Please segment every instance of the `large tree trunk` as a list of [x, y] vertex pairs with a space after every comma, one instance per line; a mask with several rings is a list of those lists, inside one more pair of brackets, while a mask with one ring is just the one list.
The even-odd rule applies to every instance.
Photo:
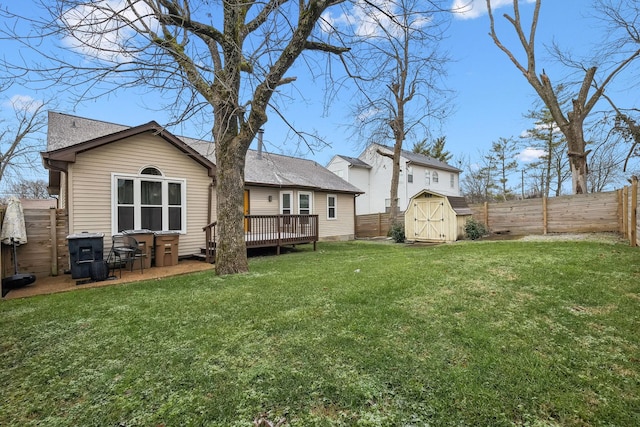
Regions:
[[394, 147], [393, 157], [391, 158], [392, 162], [392, 175], [390, 195], [390, 211], [389, 224], [392, 228], [398, 221], [399, 204], [398, 191], [399, 184], [400, 164], [400, 160], [402, 145], [402, 140], [399, 144], [396, 140]]
[[216, 274], [221, 275], [240, 273], [248, 271], [248, 264], [244, 231], [239, 224], [243, 224], [244, 214], [243, 204], [244, 190], [244, 178], [245, 156], [246, 151], [239, 148], [233, 142], [226, 144], [216, 144], [216, 188], [218, 196], [216, 201], [217, 211], [217, 218], [219, 233], [218, 247], [216, 251]]
[[569, 120], [560, 126], [567, 141], [568, 154], [572, 177], [572, 190], [573, 194], [585, 194], [588, 192], [587, 181], [587, 156], [591, 150], [586, 150], [586, 143], [584, 139], [583, 126], [584, 116], [578, 108], [573, 111], [568, 113]]

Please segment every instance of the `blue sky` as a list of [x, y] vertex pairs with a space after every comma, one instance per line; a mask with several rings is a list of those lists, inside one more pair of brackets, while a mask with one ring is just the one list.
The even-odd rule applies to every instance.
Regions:
[[[485, 0], [472, 0], [473, 11], [452, 20], [445, 46], [453, 60], [448, 67], [447, 86], [456, 92], [453, 114], [433, 134], [447, 137], [446, 148], [458, 158], [462, 156], [477, 157], [479, 151], [488, 152], [492, 142], [501, 137], [516, 137], [533, 124], [522, 116], [535, 105], [537, 97], [524, 78], [508, 59], [493, 43], [488, 35], [489, 21], [484, 9]], [[268, 150], [313, 159], [324, 165], [336, 154], [356, 156], [363, 150], [363, 142], [349, 139], [351, 132], [347, 126], [352, 123], [349, 106], [351, 95], [347, 90], [324, 112], [324, 82], [322, 77], [314, 80], [305, 75], [307, 70], [301, 69], [296, 87], [282, 89], [293, 98], [281, 102], [285, 116], [300, 131], [311, 133], [318, 132], [331, 146], [313, 152], [286, 139], [288, 129], [274, 113], [265, 127], [265, 143]], [[587, 53], [603, 35], [589, 15], [593, 12], [589, 0], [543, 0], [537, 36], [537, 44], [539, 69], [544, 68], [552, 80], [558, 82], [564, 77], [565, 72], [548, 57], [543, 45], [555, 39], [562, 47], [581, 53]], [[64, 93], [57, 93], [55, 110], [100, 120], [134, 126], [154, 120], [164, 125], [169, 119], [167, 112], [156, 110], [160, 103], [154, 98], [130, 91], [122, 91], [114, 95], [74, 106], [68, 103]], [[506, 26], [502, 13], [511, 11], [511, 6], [507, 5], [495, 11], [499, 33], [510, 48], [518, 49], [510, 28]], [[640, 91], [623, 91], [625, 79], [621, 79], [620, 84], [609, 93], [620, 98], [626, 107], [638, 106], [640, 99]], [[13, 96], [29, 96], [35, 99], [47, 97], [51, 93], [37, 92], [14, 85], [4, 96], [2, 107], [5, 116], [9, 105], [5, 101]], [[175, 134], [196, 137], [202, 137], [208, 130], [188, 123], [180, 127], [171, 129]], [[521, 12], [524, 19], [530, 18], [534, 3], [521, 0]], [[23, 0], [19, 7], [24, 11], [35, 11], [32, 0]], [[12, 54], [7, 44], [3, 50], [7, 56]], [[299, 100], [301, 92], [305, 94], [305, 100]], [[451, 0], [452, 7], [461, 0]], [[406, 149], [411, 149], [411, 144], [407, 143]]]

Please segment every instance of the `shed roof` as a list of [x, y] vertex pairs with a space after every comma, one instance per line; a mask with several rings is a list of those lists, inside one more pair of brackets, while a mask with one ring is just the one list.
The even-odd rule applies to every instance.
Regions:
[[[93, 144], [109, 142], [139, 131], [155, 130], [164, 138], [175, 144], [183, 145], [203, 165], [216, 165], [214, 142], [173, 135], [154, 122], [136, 127], [131, 127], [73, 116], [50, 111], [47, 147], [48, 151], [43, 154], [43, 158], [63, 152], [73, 152], [92, 148]], [[320, 165], [316, 161], [264, 152], [259, 153], [254, 150], [248, 150], [245, 163], [245, 182], [254, 185], [280, 187], [299, 187], [309, 189], [359, 194], [363, 192]]]
[[419, 197], [423, 194], [431, 194], [436, 196], [445, 198], [448, 200], [449, 204], [458, 216], [468, 215], [472, 215], [472, 211], [469, 206], [465, 198], [460, 196], [449, 196], [438, 193], [427, 189], [423, 189], [414, 195], [411, 199]]

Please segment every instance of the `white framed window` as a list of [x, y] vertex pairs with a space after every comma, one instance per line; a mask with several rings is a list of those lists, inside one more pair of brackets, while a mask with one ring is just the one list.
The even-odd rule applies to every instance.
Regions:
[[413, 171], [412, 167], [408, 167], [407, 170], [407, 182], [409, 183], [413, 183]]
[[337, 199], [336, 195], [332, 195], [330, 194], [328, 195], [327, 196], [327, 219], [329, 220], [333, 220], [337, 219]]
[[431, 173], [428, 169], [426, 172], [425, 170], [425, 185], [428, 186], [431, 184]]
[[438, 173], [435, 171], [433, 171], [432, 176], [432, 180], [434, 184], [439, 182], [439, 180]]
[[308, 192], [304, 192], [300, 191], [298, 194], [298, 214], [303, 215], [308, 215], [312, 213], [312, 193]]
[[391, 200], [390, 198], [386, 198], [385, 201], [385, 213], [390, 213], [391, 204]]
[[114, 234], [126, 230], [148, 229], [154, 231], [175, 231], [186, 234], [186, 180], [165, 177], [160, 170], [154, 167], [146, 167], [138, 175], [112, 174], [112, 230]]
[[280, 214], [285, 215], [291, 215], [293, 212], [293, 197], [292, 192], [288, 191], [281, 191], [280, 194]]
[[450, 176], [450, 187], [453, 188], [455, 187], [455, 174], [451, 173]]

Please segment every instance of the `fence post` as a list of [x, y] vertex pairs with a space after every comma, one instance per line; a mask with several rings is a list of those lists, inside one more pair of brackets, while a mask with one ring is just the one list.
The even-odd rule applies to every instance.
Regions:
[[57, 239], [57, 210], [54, 208], [50, 208], [49, 212], [50, 222], [50, 231], [51, 253], [51, 276], [58, 276], [58, 262]]
[[627, 186], [623, 187], [623, 209], [622, 213], [623, 227], [623, 234], [625, 238], [629, 238], [628, 230], [629, 232], [628, 223], [628, 211], [629, 213], [628, 206], [629, 206], [628, 193], [629, 188], [630, 187]]
[[633, 176], [632, 181], [631, 207], [630, 212], [631, 217], [630, 232], [630, 243], [632, 247], [637, 246], [637, 213], [638, 191], [638, 178], [635, 176]]
[[488, 202], [484, 202], [484, 211], [485, 223], [485, 227], [488, 229], [490, 229], [489, 224], [489, 206]]
[[547, 202], [548, 200], [546, 196], [543, 196], [542, 204], [543, 208], [543, 235], [546, 235], [548, 232], [548, 207]]
[[617, 189], [619, 190], [616, 190], [618, 202], [617, 210], [618, 224], [618, 232], [622, 234], [623, 232], [623, 220], [622, 218], [623, 206], [622, 189]]

